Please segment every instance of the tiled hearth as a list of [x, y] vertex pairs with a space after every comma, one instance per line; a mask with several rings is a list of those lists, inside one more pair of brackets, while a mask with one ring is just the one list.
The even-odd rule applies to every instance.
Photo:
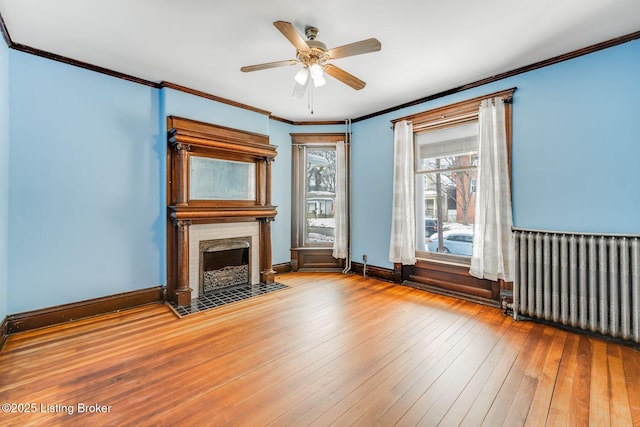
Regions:
[[231, 287], [208, 293], [193, 299], [190, 305], [179, 306], [174, 302], [168, 303], [174, 312], [180, 317], [218, 307], [231, 303], [243, 300], [279, 290], [288, 288], [288, 286], [278, 283], [264, 284], [260, 283], [252, 285], [248, 284]]

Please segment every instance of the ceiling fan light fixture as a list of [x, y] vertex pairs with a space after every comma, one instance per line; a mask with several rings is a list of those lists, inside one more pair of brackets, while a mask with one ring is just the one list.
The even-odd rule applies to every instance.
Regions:
[[317, 63], [314, 63], [310, 65], [309, 70], [311, 76], [314, 80], [320, 78], [324, 77], [323, 76], [324, 71], [322, 66]]
[[309, 86], [308, 81], [306, 85], [302, 85], [296, 82], [294, 85], [293, 91], [291, 96], [294, 98], [302, 98], [307, 90]]
[[321, 75], [318, 77], [313, 78], [314, 86], [316, 87], [320, 87], [326, 84], [326, 80], [323, 75]]
[[309, 76], [309, 68], [305, 67], [303, 68], [297, 72], [294, 78], [295, 79], [297, 83], [304, 86], [306, 83]]

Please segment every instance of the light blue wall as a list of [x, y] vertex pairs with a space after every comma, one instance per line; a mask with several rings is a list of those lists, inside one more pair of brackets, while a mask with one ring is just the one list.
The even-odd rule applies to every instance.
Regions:
[[8, 92], [9, 86], [8, 49], [5, 44], [0, 42], [0, 324], [4, 320], [8, 312], [8, 220], [9, 176], [9, 96]]
[[512, 165], [514, 225], [518, 227], [552, 230], [611, 233], [640, 233], [640, 168], [636, 167], [640, 154], [640, 126], [638, 102], [640, 98], [640, 39], [619, 46], [564, 62], [354, 124], [353, 152], [353, 257], [357, 262], [365, 252], [370, 264], [390, 268], [388, 253], [391, 218], [393, 160], [393, 136], [389, 120], [500, 90], [516, 86], [513, 109], [513, 150]]
[[165, 116], [176, 116], [204, 122], [241, 130], [265, 135], [269, 135], [269, 119], [267, 115], [233, 106], [172, 89], [164, 88], [162, 89], [164, 100]]
[[640, 39], [632, 42], [522, 75], [516, 82], [518, 89], [514, 112], [513, 180], [514, 221], [516, 226], [542, 229], [614, 233], [640, 233], [640, 169], [638, 163], [640, 152]]
[[9, 54], [10, 100], [11, 118], [9, 168], [9, 248], [8, 313], [15, 313], [164, 284], [165, 262], [163, 195], [160, 190], [165, 177], [159, 173], [165, 139], [159, 135], [158, 110], [159, 90], [12, 50]]
[[276, 158], [272, 165], [272, 204], [277, 207], [277, 215], [272, 225], [272, 261], [273, 265], [290, 262], [291, 232], [291, 156], [292, 151], [290, 134], [291, 130], [291, 125], [278, 121], [270, 120], [270, 143], [278, 146]]
[[388, 257], [391, 221], [391, 199], [393, 183], [393, 133], [388, 115], [353, 124], [352, 159], [352, 260], [356, 262], [362, 262], [363, 254], [367, 254], [367, 262], [372, 265], [383, 267], [389, 267]]

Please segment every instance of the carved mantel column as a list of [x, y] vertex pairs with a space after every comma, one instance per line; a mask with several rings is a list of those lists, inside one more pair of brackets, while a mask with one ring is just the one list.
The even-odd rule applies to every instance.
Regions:
[[191, 220], [175, 220], [174, 223], [177, 230], [177, 256], [179, 261], [178, 264], [177, 281], [175, 293], [175, 297], [177, 305], [186, 305], [191, 303], [191, 294], [192, 290], [189, 286], [189, 228], [191, 224]]
[[262, 283], [269, 284], [274, 283], [275, 279], [275, 272], [272, 267], [271, 230], [271, 222], [275, 219], [271, 217], [267, 217], [260, 220], [260, 239], [262, 243], [260, 246], [260, 270], [261, 268], [260, 276], [260, 280]]
[[265, 166], [266, 176], [266, 205], [271, 206], [271, 187], [272, 185], [271, 180], [272, 164], [273, 158], [269, 157], [265, 157], [265, 161], [266, 167]]
[[176, 206], [188, 206], [187, 193], [187, 186], [189, 170], [188, 157], [187, 152], [191, 149], [190, 145], [178, 142], [173, 143], [173, 148], [178, 152], [178, 178], [179, 182], [177, 188], [177, 195]]

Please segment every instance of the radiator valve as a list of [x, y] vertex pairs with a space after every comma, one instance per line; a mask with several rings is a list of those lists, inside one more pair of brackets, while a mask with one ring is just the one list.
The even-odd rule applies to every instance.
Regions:
[[500, 306], [503, 311], [504, 315], [511, 315], [513, 312], [513, 291], [508, 289], [500, 289]]

